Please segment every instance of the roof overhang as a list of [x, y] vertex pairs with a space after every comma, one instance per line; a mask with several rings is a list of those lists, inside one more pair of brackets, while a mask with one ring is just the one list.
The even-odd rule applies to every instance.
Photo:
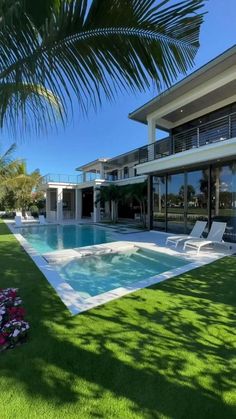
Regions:
[[98, 159], [97, 159], [84, 165], [80, 166], [75, 169], [77, 171], [95, 172], [99, 170], [100, 170], [101, 164], [106, 162], [110, 159], [104, 158], [100, 158]]
[[177, 126], [236, 101], [236, 45], [194, 72], [141, 107], [128, 115], [130, 119], [147, 124], [149, 120], [155, 121], [155, 126], [165, 130], [169, 130]]

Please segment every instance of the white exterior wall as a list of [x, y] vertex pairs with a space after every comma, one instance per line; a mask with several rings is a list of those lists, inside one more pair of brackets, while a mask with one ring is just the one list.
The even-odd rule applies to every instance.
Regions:
[[76, 220], [80, 220], [82, 217], [82, 190], [80, 189], [76, 189], [75, 192], [75, 216]]
[[97, 202], [97, 205], [96, 202], [97, 200], [100, 192], [98, 187], [94, 187], [93, 190], [93, 220], [95, 223], [100, 221], [100, 202]]
[[50, 189], [47, 189], [46, 194], [46, 217], [49, 221], [50, 217], [51, 204]]

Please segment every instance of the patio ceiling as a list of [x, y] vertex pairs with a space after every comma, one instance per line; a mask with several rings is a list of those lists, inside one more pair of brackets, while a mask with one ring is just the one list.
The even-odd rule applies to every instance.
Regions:
[[207, 109], [214, 110], [223, 106], [227, 105], [236, 101], [236, 45], [191, 74], [179, 82], [133, 112], [129, 114], [129, 118], [143, 123], [147, 124], [149, 118], [155, 120], [156, 126], [166, 130], [170, 129], [187, 121], [195, 117], [203, 115]]

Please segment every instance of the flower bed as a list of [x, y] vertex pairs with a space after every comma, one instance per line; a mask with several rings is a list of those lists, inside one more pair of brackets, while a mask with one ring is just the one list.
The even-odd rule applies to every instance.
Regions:
[[26, 340], [29, 328], [29, 324], [24, 320], [25, 314], [25, 310], [21, 305], [22, 301], [18, 295], [18, 289], [14, 288], [8, 288], [6, 289], [0, 289], [0, 353], [4, 350], [9, 348], [13, 348], [17, 345], [22, 344]]

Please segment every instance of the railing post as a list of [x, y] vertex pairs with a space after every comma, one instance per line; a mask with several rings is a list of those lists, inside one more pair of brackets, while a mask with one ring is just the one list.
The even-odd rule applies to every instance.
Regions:
[[197, 128], [197, 145], [198, 149], [200, 145], [200, 131], [198, 126]]
[[229, 115], [228, 122], [228, 132], [229, 138], [228, 136], [229, 140], [232, 136], [232, 126], [231, 115]]
[[173, 137], [172, 132], [169, 137], [169, 153], [170, 155], [174, 154], [174, 150]]
[[152, 143], [148, 145], [148, 161], [151, 161], [155, 159], [155, 154], [154, 150], [155, 146], [155, 143]]

